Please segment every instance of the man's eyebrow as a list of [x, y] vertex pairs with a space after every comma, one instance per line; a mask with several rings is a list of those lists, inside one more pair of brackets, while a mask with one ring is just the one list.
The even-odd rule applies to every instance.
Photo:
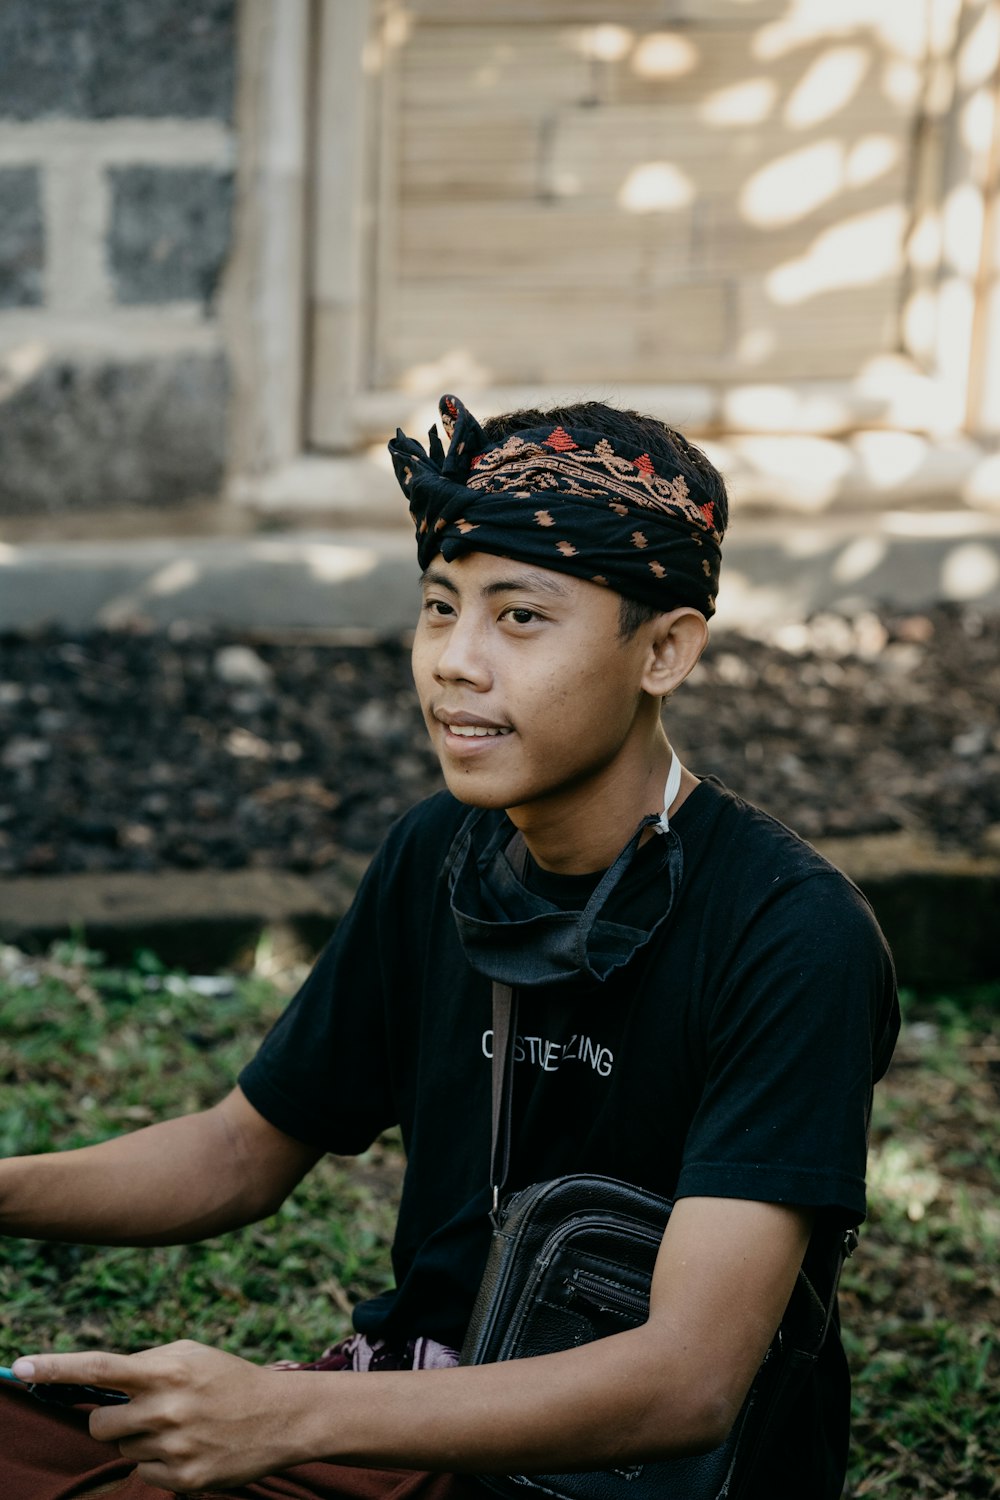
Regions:
[[506, 579], [495, 580], [484, 587], [482, 591], [484, 597], [492, 597], [503, 593], [531, 591], [543, 592], [563, 598], [568, 596], [569, 591], [558, 579], [546, 573], [532, 570]]
[[[529, 570], [520, 574], [492, 581], [483, 587], [482, 596], [488, 598], [512, 592], [543, 592], [562, 598], [567, 597], [569, 592], [556, 577], [551, 577], [545, 572]], [[438, 570], [428, 569], [421, 577], [421, 586], [439, 586], [458, 596], [459, 589], [451, 577]]]
[[456, 585], [449, 576], [439, 571], [430, 569], [424, 571], [420, 578], [421, 588], [431, 585], [441, 587], [457, 595], [459, 591]]

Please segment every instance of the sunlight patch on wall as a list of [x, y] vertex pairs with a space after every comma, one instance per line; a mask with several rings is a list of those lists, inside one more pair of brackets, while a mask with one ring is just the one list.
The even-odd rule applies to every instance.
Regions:
[[761, 77], [752, 79], [715, 91], [707, 96], [698, 109], [701, 117], [706, 123], [717, 126], [748, 126], [761, 123], [771, 114], [777, 95], [777, 85], [772, 78]]
[[640, 164], [629, 172], [619, 191], [618, 202], [628, 212], [639, 214], [672, 211], [686, 207], [693, 201], [695, 194], [694, 183], [676, 166], [670, 162], [657, 161]]
[[940, 213], [935, 209], [927, 208], [918, 216], [907, 242], [907, 257], [910, 265], [916, 269], [925, 270], [935, 270], [940, 263], [943, 245], [943, 227]]
[[918, 102], [922, 84], [921, 71], [914, 65], [898, 59], [892, 59], [884, 65], [881, 75], [881, 86], [884, 96], [899, 109], [908, 111]]
[[992, 6], [985, 7], [981, 16], [964, 40], [959, 53], [957, 75], [960, 88], [969, 89], [985, 83], [992, 78], [1000, 62], [1000, 13]]
[[759, 228], [777, 227], [798, 221], [834, 197], [842, 186], [844, 174], [844, 148], [840, 142], [830, 139], [811, 144], [777, 159], [750, 176], [740, 193], [740, 207], [745, 219]]
[[893, 206], [851, 218], [822, 232], [805, 255], [775, 268], [767, 277], [765, 284], [773, 301], [781, 305], [798, 304], [822, 293], [842, 288], [868, 285], [898, 274], [902, 262], [901, 244], [905, 223], [903, 206]]
[[962, 108], [960, 119], [960, 133], [962, 141], [970, 152], [985, 155], [990, 150], [994, 128], [994, 102], [990, 89], [982, 88], [976, 91]]
[[944, 257], [948, 266], [962, 276], [973, 277], [978, 273], [984, 218], [984, 207], [981, 191], [971, 183], [966, 182], [954, 187], [945, 200], [942, 224]]
[[852, 455], [845, 445], [834, 440], [809, 436], [745, 436], [734, 441], [733, 448], [751, 469], [768, 476], [770, 482], [780, 488], [786, 503], [803, 512], [822, 510], [835, 498], [853, 463]]
[[610, 63], [619, 61], [627, 55], [634, 43], [634, 33], [628, 28], [610, 23], [586, 29], [579, 34], [578, 45], [583, 55], [591, 60]]
[[885, 402], [883, 421], [901, 427], [922, 429], [939, 435], [956, 431], [961, 427], [964, 414], [964, 384], [956, 388], [948, 385], [945, 381], [918, 371], [906, 356], [882, 354], [869, 359], [864, 365], [856, 381], [856, 387], [860, 395]]
[[412, 365], [405, 372], [400, 383], [402, 388], [407, 394], [420, 396], [429, 395], [436, 397], [445, 390], [463, 390], [480, 389], [492, 382], [492, 371], [477, 361], [470, 351], [464, 348], [452, 348], [435, 360]]
[[981, 509], [1000, 511], [1000, 453], [988, 456], [977, 464], [961, 489], [964, 502]]
[[777, 339], [773, 330], [760, 327], [746, 329], [739, 338], [736, 350], [736, 358], [740, 364], [749, 365], [761, 364], [773, 354], [777, 345]]
[[834, 6], [827, 0], [792, 0], [786, 15], [780, 19], [764, 26], [755, 35], [752, 45], [753, 56], [763, 60], [776, 60], [806, 46], [859, 31], [874, 32], [886, 49], [917, 62], [922, 59], [926, 45], [928, 19], [925, 6], [914, 0], [838, 0]]
[[699, 61], [699, 51], [688, 38], [677, 33], [659, 32], [648, 34], [640, 41], [632, 58], [631, 65], [636, 74], [645, 79], [656, 80], [681, 77], [695, 70]]
[[760, 384], [732, 388], [725, 393], [722, 402], [722, 421], [725, 429], [734, 431], [783, 433], [835, 431], [844, 427], [849, 419], [844, 402], [833, 395], [789, 384]]
[[867, 50], [859, 46], [844, 46], [830, 49], [809, 66], [788, 98], [783, 115], [785, 123], [793, 129], [806, 129], [825, 121], [845, 108], [855, 96], [872, 61]]
[[865, 477], [876, 490], [887, 490], [899, 486], [918, 473], [927, 457], [929, 445], [926, 439], [914, 433], [894, 431], [872, 431], [857, 432], [852, 445], [861, 465]]
[[741, 192], [740, 207], [745, 218], [759, 228], [781, 227], [803, 219], [847, 188], [854, 189], [866, 186], [892, 169], [898, 160], [899, 146], [891, 136], [872, 134], [857, 141], [848, 152], [840, 140], [826, 139], [789, 153], [771, 162], [749, 177]]
[[896, 163], [899, 157], [899, 146], [896, 140], [887, 135], [873, 134], [859, 139], [848, 152], [845, 163], [845, 183], [851, 188], [859, 188], [868, 185], [887, 173]]
[[905, 301], [902, 311], [902, 329], [907, 350], [920, 359], [929, 360], [933, 357], [937, 342], [938, 331], [937, 322], [937, 297], [933, 288], [924, 288], [910, 295]]
[[975, 312], [975, 295], [973, 286], [962, 277], [951, 277], [941, 282], [939, 290], [939, 311], [938, 366], [944, 384], [952, 384], [956, 390], [964, 390], [972, 341]]

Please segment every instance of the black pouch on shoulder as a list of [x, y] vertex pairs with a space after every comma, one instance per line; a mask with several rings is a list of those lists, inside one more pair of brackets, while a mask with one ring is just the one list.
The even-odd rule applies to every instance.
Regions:
[[[498, 1212], [489, 1256], [461, 1354], [461, 1364], [479, 1364], [535, 1356], [576, 1347], [646, 1322], [652, 1273], [672, 1203], [634, 1186], [601, 1176], [575, 1175], [535, 1185], [509, 1196]], [[570, 1500], [738, 1500], [773, 1432], [775, 1419], [818, 1355], [828, 1320], [828, 1309], [801, 1271], [780, 1327], [725, 1442], [708, 1453], [605, 1470], [533, 1475], [479, 1475], [480, 1481], [500, 1495], [513, 1496], [529, 1488]]]

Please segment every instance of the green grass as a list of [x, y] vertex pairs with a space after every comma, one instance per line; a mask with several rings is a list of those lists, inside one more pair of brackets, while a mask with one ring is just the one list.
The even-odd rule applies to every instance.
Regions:
[[1000, 1142], [997, 1129], [1000, 1074], [1000, 987], [962, 997], [905, 998], [906, 1025], [889, 1075], [876, 1097], [869, 1170], [870, 1219], [857, 1256], [845, 1269], [842, 1299], [845, 1343], [854, 1373], [854, 1460], [848, 1492], [851, 1496], [912, 1497], [969, 1500], [1000, 1495]]
[[[1000, 1146], [997, 1125], [1000, 1072], [1000, 986], [962, 997], [907, 998], [907, 1025], [889, 1077], [879, 1091], [873, 1124], [870, 1175], [871, 1216], [858, 1253], [845, 1270], [842, 1300], [846, 1345], [854, 1373], [855, 1441], [848, 1496], [898, 1500], [979, 1500], [1000, 1495]], [[387, 1254], [402, 1166], [398, 1142], [389, 1136], [356, 1162], [323, 1161], [272, 1220], [204, 1245], [156, 1250], [98, 1249], [6, 1240], [0, 1267], [0, 1364], [22, 1351], [103, 1346], [129, 1350], [187, 1335], [256, 1359], [309, 1358], [348, 1330], [350, 1305], [385, 1288], [389, 1280]], [[128, 970], [110, 968], [80, 946], [62, 945], [37, 962], [0, 949], [0, 1155], [76, 1145], [212, 1103], [227, 1090], [288, 992], [262, 979], [235, 980], [228, 993], [209, 997], [184, 975], [167, 973], [147, 954]]]
[[[255, 1359], [310, 1358], [348, 1331], [352, 1303], [383, 1290], [391, 1281], [386, 1257], [402, 1163], [398, 1144], [388, 1137], [355, 1163], [325, 1159], [271, 1220], [204, 1244], [149, 1250], [79, 1247], [7, 1239], [0, 1268], [0, 1363], [8, 1363], [19, 1351], [89, 1347], [133, 1349], [182, 1337], [194, 1337]], [[210, 998], [197, 992], [183, 975], [165, 973], [147, 954], [133, 970], [106, 969], [95, 954], [63, 945], [46, 962], [0, 965], [0, 1155], [45, 1151], [93, 1142], [151, 1121], [208, 1106], [226, 1092], [283, 1002], [284, 994], [261, 980], [235, 980], [231, 994]]]

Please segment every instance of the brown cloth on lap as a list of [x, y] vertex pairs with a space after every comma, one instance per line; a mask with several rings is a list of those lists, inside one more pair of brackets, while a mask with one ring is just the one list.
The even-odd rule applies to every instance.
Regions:
[[[98, 1442], [89, 1436], [87, 1411], [49, 1407], [6, 1385], [0, 1391], [0, 1495], [3, 1500], [81, 1500], [98, 1490], [118, 1500], [174, 1500], [173, 1493], [144, 1483], [113, 1446]], [[485, 1492], [471, 1477], [406, 1470], [362, 1468], [317, 1462], [297, 1466], [226, 1492], [191, 1492], [192, 1500], [268, 1500], [482, 1500]]]

